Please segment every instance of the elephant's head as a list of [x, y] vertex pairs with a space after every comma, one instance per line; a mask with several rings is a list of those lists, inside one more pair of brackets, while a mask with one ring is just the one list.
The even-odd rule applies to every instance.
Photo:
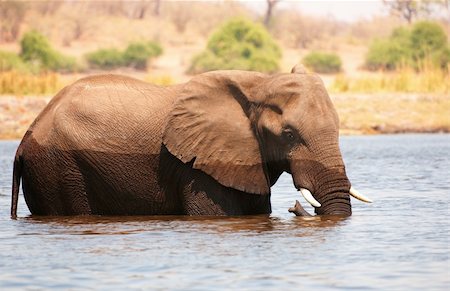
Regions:
[[270, 188], [284, 171], [291, 173], [295, 186], [315, 208], [316, 214], [328, 214], [351, 215], [350, 191], [351, 185], [346, 175], [339, 147], [339, 123], [337, 114], [319, 76], [293, 70], [290, 74], [267, 75], [253, 72], [239, 71], [219, 71], [202, 74], [192, 79], [184, 88], [180, 98], [176, 102], [168, 118], [162, 141], [170, 152], [185, 163], [193, 161], [193, 167], [207, 173], [224, 186], [231, 187], [249, 193], [265, 195], [270, 194]]

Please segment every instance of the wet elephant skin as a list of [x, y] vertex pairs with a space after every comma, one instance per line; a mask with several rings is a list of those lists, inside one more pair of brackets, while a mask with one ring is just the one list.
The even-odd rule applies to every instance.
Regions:
[[294, 71], [289, 74], [268, 75], [250, 71], [217, 71], [201, 74], [184, 84], [161, 87], [123, 76], [107, 75], [84, 78], [61, 90], [49, 103], [32, 124], [19, 145], [14, 161], [11, 216], [16, 217], [18, 196], [21, 178], [26, 202], [33, 215], [240, 215], [270, 214], [271, 188], [283, 172], [291, 173], [296, 190], [309, 189], [313, 196], [316, 214], [352, 215], [349, 194], [351, 185], [347, 177], [339, 146], [339, 122], [337, 114], [322, 82], [318, 76]]
[[[245, 215], [270, 213], [270, 196], [251, 195], [218, 184], [212, 178], [200, 171], [193, 169], [191, 164], [184, 164], [171, 154], [162, 146], [160, 155], [128, 154], [115, 154], [99, 152], [62, 151], [54, 148], [45, 148], [39, 145], [31, 137], [24, 165], [23, 178], [24, 196], [30, 211], [36, 215], [140, 215]], [[206, 190], [204, 185], [209, 185]]]

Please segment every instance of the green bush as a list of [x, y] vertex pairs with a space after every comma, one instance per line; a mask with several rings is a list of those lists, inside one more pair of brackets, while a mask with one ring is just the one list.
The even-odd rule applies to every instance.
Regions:
[[413, 54], [416, 59], [422, 59], [432, 54], [442, 50], [446, 48], [447, 42], [447, 38], [445, 33], [443, 29], [437, 24], [432, 22], [427, 21], [423, 21], [415, 24], [411, 32], [410, 37], [411, 47], [413, 50]]
[[411, 53], [408, 47], [402, 46], [395, 42], [384, 40], [375, 40], [372, 44], [366, 57], [366, 67], [370, 70], [374, 70], [383, 69], [392, 70], [396, 69], [400, 65], [410, 65], [412, 62], [411, 57]]
[[163, 51], [161, 47], [158, 43], [150, 41], [151, 42], [136, 42], [129, 44], [127, 48], [123, 51], [114, 48], [104, 49], [100, 49], [90, 53], [85, 56], [88, 63], [91, 68], [106, 69], [113, 69], [121, 67], [133, 67], [137, 69], [147, 69], [147, 60], [161, 55]]
[[0, 51], [0, 72], [11, 71], [27, 71], [27, 67], [26, 65], [18, 55], [14, 53], [5, 51]]
[[207, 47], [203, 52], [193, 58], [189, 72], [192, 73], [198, 73], [212, 70], [223, 69], [235, 69], [250, 70], [266, 72], [274, 72], [278, 70], [281, 57], [281, 51], [279, 47], [263, 26], [242, 18], [237, 18], [226, 23], [215, 32], [213, 33], [208, 42]]
[[366, 67], [371, 70], [383, 69], [392, 70], [396, 69], [400, 65], [412, 65], [412, 53], [410, 43], [410, 31], [407, 29], [402, 27], [394, 30], [389, 39], [381, 40], [376, 40], [372, 43], [366, 56]]
[[431, 54], [431, 58], [433, 62], [443, 69], [449, 70], [450, 62], [450, 45], [447, 45], [446, 47], [433, 54]]
[[423, 62], [430, 60], [435, 65], [445, 69], [449, 63], [449, 53], [446, 34], [442, 28], [436, 23], [426, 21], [416, 22], [412, 29], [402, 28], [396, 28], [388, 39], [380, 40], [376, 40], [372, 43], [366, 56], [366, 67], [371, 70], [383, 69], [392, 70], [397, 69], [402, 66], [410, 66], [418, 69]]
[[124, 66], [125, 63], [123, 57], [123, 53], [117, 49], [111, 48], [113, 49], [100, 49], [96, 51], [86, 54], [86, 58], [91, 68], [104, 69], [112, 69]]
[[22, 60], [29, 64], [33, 69], [42, 70], [47, 70], [64, 72], [68, 72], [76, 70], [76, 62], [75, 58], [63, 55], [52, 48], [49, 42], [43, 35], [36, 31], [31, 31], [23, 35], [21, 42], [21, 51], [20, 56]]
[[339, 56], [335, 54], [329, 53], [315, 52], [311, 52], [304, 57], [303, 60], [304, 65], [311, 69], [315, 72], [320, 73], [335, 73], [341, 71], [342, 62]]
[[129, 44], [123, 54], [123, 59], [126, 66], [133, 67], [137, 69], [147, 69], [147, 61], [150, 59], [161, 55], [163, 51], [161, 47], [158, 43], [150, 41], [151, 42], [137, 42]]

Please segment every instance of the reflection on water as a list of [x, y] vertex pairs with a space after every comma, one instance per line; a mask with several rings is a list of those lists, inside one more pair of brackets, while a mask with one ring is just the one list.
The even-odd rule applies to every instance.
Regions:
[[[229, 232], [232, 233], [240, 233], [246, 235], [256, 235], [265, 232], [277, 232], [304, 233], [307, 228], [322, 228], [333, 227], [349, 218], [345, 218], [333, 216], [295, 217], [289, 220], [283, 220], [278, 218], [265, 215], [260, 215], [256, 216], [236, 217], [201, 217], [179, 216], [127, 216], [123, 217], [111, 216], [84, 216], [66, 217], [30, 216], [22, 219], [29, 223], [45, 225], [48, 232], [44, 234], [91, 235], [95, 234], [100, 235], [131, 234], [147, 231], [155, 232], [169, 229], [175, 233], [195, 231], [199, 233], [210, 233], [221, 234]], [[29, 233], [23, 233], [23, 235], [29, 235]]]
[[[110, 290], [139, 289], [193, 289], [197, 290], [236, 289], [267, 290], [294, 289], [367, 289], [398, 290], [421, 289], [432, 290], [447, 289], [450, 283], [449, 278], [448, 212], [450, 185], [448, 170], [450, 166], [450, 135], [403, 135], [392, 136], [344, 137], [341, 143], [348, 174], [354, 186], [375, 200], [374, 204], [365, 204], [352, 200], [354, 216], [347, 218], [325, 217], [296, 217], [287, 211], [300, 196], [293, 187], [290, 175], [283, 175], [273, 189], [272, 199], [273, 213], [269, 216], [231, 217], [180, 217], [166, 216], [144, 217], [107, 217], [99, 216], [83, 217], [30, 217], [22, 196], [19, 202], [19, 220], [9, 220], [11, 168], [13, 154], [18, 142], [0, 142], [0, 290], [47, 289], [106, 289]], [[314, 210], [302, 203], [310, 213]]]

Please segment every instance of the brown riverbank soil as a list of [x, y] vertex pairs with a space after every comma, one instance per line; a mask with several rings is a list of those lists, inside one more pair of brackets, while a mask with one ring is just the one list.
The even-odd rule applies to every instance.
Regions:
[[[332, 94], [331, 97], [339, 114], [341, 125], [341, 134], [369, 134], [392, 133], [450, 133], [450, 96], [442, 95], [383, 93], [376, 94]], [[33, 96], [18, 97], [14, 96], [0, 96], [0, 139], [20, 139], [38, 114], [45, 106], [51, 97], [47, 96], [43, 97]]]
[[332, 94], [331, 97], [340, 117], [340, 121], [341, 133], [346, 134], [407, 133], [450, 133], [450, 96], [446, 95], [415, 94], [397, 93], [355, 94]]

